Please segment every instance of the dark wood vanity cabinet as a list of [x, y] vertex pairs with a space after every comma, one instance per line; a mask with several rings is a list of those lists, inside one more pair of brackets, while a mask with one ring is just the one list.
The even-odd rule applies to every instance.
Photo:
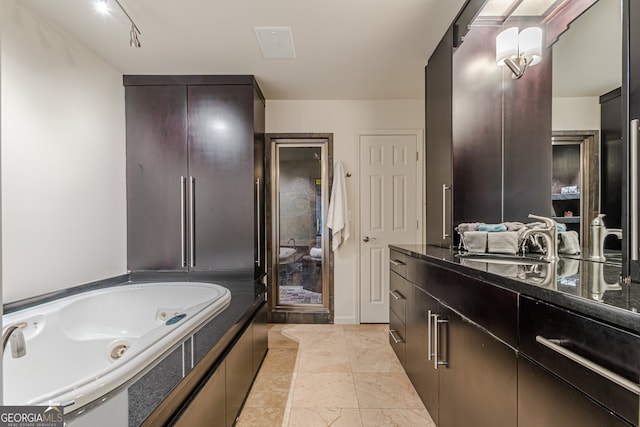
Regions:
[[264, 98], [252, 76], [124, 76], [126, 96], [127, 160], [128, 269], [134, 270], [253, 271], [257, 277], [264, 272], [264, 184], [262, 163], [264, 158]]
[[629, 425], [559, 378], [525, 357], [519, 357], [518, 362], [518, 427], [564, 427], [569, 426], [592, 427], [629, 427]]
[[[512, 337], [516, 334], [497, 326], [499, 317], [505, 315], [511, 319], [517, 308], [517, 296], [505, 290], [484, 293], [484, 283], [407, 256], [406, 261], [406, 283], [410, 286], [407, 292], [404, 353], [403, 366], [430, 414], [438, 426], [459, 426], [464, 425], [513, 427], [516, 423], [517, 373], [515, 349], [495, 337], [502, 336]], [[392, 272], [392, 278], [400, 275]], [[392, 250], [391, 259], [395, 258]]]

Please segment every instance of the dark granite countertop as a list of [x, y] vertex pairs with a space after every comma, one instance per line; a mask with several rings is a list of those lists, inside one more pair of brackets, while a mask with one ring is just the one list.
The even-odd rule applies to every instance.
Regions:
[[391, 249], [429, 262], [516, 292], [522, 295], [533, 297], [635, 333], [640, 333], [640, 283], [623, 284], [619, 282], [621, 267], [615, 264], [601, 263], [571, 258], [563, 258], [553, 263], [530, 263], [523, 257], [523, 264], [495, 264], [482, 261], [482, 256], [468, 258], [456, 250], [426, 245], [390, 245]]

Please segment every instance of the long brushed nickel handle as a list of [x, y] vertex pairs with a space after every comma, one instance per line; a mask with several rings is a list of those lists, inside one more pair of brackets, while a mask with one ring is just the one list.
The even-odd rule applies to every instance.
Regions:
[[190, 267], [195, 267], [195, 252], [196, 248], [195, 239], [195, 183], [195, 177], [191, 176], [189, 178], [190, 185], [189, 189], [190, 209], [189, 238], [190, 236]]
[[631, 228], [630, 232], [631, 248], [631, 259], [637, 262], [639, 255], [639, 229], [640, 225], [638, 222], [639, 218], [638, 211], [638, 150], [640, 119], [631, 120], [629, 137], [630, 145], [630, 192]]
[[633, 382], [606, 368], [601, 366], [590, 360], [562, 346], [560, 340], [548, 339], [538, 335], [536, 337], [536, 341], [550, 349], [575, 362], [595, 373], [622, 387], [640, 397], [640, 385]]
[[446, 226], [446, 191], [451, 190], [451, 187], [446, 185], [447, 184], [443, 184], [442, 187], [442, 241], [451, 236], [447, 233]]
[[431, 361], [433, 356], [432, 351], [432, 322], [431, 320], [433, 315], [431, 310], [428, 310], [427, 314], [428, 314], [427, 330], [428, 356], [428, 361]]
[[256, 241], [257, 249], [257, 258], [255, 261], [257, 267], [261, 267], [261, 252], [260, 241], [261, 227], [260, 204], [260, 177], [255, 180], [256, 191], [256, 195], [257, 229]]
[[180, 180], [180, 184], [181, 202], [180, 206], [181, 222], [181, 267], [187, 267], [186, 252], [186, 240], [185, 236], [186, 228], [186, 189], [185, 191], [186, 183], [186, 177], [181, 175]]

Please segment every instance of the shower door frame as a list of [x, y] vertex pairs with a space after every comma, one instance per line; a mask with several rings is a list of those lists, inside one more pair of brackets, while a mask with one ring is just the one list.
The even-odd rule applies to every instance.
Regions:
[[[270, 158], [271, 222], [270, 243], [268, 247], [271, 274], [268, 274], [269, 290], [271, 321], [276, 322], [280, 321], [291, 322], [287, 316], [290, 312], [311, 314], [315, 323], [333, 323], [333, 296], [331, 267], [333, 255], [329, 249], [330, 245], [329, 230], [326, 226], [326, 222], [332, 178], [332, 134], [278, 134], [268, 135], [267, 139], [270, 144]], [[279, 161], [279, 147], [288, 148], [312, 148], [317, 147], [321, 149], [321, 199], [322, 207], [321, 228], [322, 264], [321, 268], [322, 280], [322, 304], [292, 304], [280, 302], [279, 274], [280, 222], [280, 215], [279, 192], [280, 188], [279, 175], [280, 166]], [[282, 312], [282, 316], [276, 315]]]

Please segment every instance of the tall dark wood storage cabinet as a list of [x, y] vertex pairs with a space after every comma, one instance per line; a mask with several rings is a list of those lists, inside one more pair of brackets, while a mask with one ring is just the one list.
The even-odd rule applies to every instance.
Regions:
[[264, 98], [253, 76], [144, 76], [126, 75], [124, 79], [126, 97], [128, 270], [229, 271], [253, 273], [255, 278], [265, 272], [264, 239]]

